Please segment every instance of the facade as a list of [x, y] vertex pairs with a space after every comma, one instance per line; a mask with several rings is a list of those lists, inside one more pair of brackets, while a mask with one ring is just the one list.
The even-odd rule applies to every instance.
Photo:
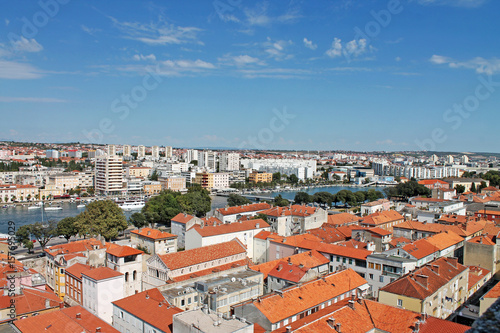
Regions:
[[219, 166], [220, 171], [232, 171], [239, 170], [240, 166], [239, 161], [240, 161], [240, 157], [238, 153], [222, 153], [220, 156], [220, 168]]
[[106, 194], [107, 195], [120, 193], [122, 191], [123, 183], [123, 172], [122, 157], [114, 155], [110, 156], [105, 156], [96, 158], [95, 165], [95, 189], [96, 193]]
[[160, 182], [162, 190], [183, 191], [187, 190], [186, 189], [186, 178], [181, 176], [171, 176], [167, 177], [159, 177], [158, 180]]
[[88, 265], [79, 263], [76, 263], [66, 269], [66, 283], [65, 302], [71, 305], [79, 304], [83, 304], [83, 298], [82, 276], [82, 272], [92, 269], [92, 267]]
[[304, 283], [299, 286], [290, 287], [282, 291], [272, 293], [248, 302], [233, 306], [233, 313], [238, 317], [244, 318], [258, 324], [266, 330], [270, 331], [285, 327], [318, 311], [343, 300], [363, 295], [368, 286], [365, 280], [353, 271], [349, 269], [336, 273], [327, 275], [319, 279]]
[[147, 182], [143, 182], [143, 191], [145, 195], [153, 195], [158, 194], [161, 192], [162, 188], [162, 186], [160, 182], [158, 181], [145, 181]]
[[131, 155], [131, 146], [129, 145], [123, 145], [123, 156], [126, 157], [130, 157]]
[[69, 190], [74, 189], [80, 185], [80, 180], [78, 175], [71, 173], [61, 173], [49, 176], [49, 184], [53, 184], [56, 189], [61, 189], [66, 194]]
[[304, 180], [309, 178], [313, 178], [317, 170], [317, 161], [313, 159], [308, 160], [304, 159], [244, 159], [239, 163], [246, 169], [251, 169], [264, 172], [273, 173], [279, 172], [288, 176], [293, 174], [297, 176], [299, 180]]
[[163, 254], [175, 252], [177, 251], [177, 236], [173, 234], [161, 231], [157, 229], [147, 228], [141, 228], [143, 229], [135, 230], [131, 230], [131, 241], [146, 249], [148, 253], [152, 255], [157, 254]]
[[267, 220], [271, 227], [271, 231], [276, 232], [281, 236], [289, 236], [295, 234], [300, 234], [305, 232], [308, 230], [318, 228], [328, 221], [328, 213], [324, 210], [318, 207], [312, 207], [301, 205], [292, 205], [287, 207], [273, 207], [260, 213], [267, 215]]
[[196, 173], [196, 176], [194, 182], [201, 185], [204, 188], [210, 191], [213, 190], [224, 189], [229, 188], [229, 173], [211, 173], [203, 172], [201, 173]]
[[237, 221], [244, 216], [249, 217], [254, 216], [262, 212], [271, 208], [272, 206], [267, 203], [254, 203], [252, 204], [248, 204], [241, 206], [228, 207], [224, 208], [219, 208], [215, 210], [213, 215], [218, 219], [224, 223], [233, 222]]
[[152, 168], [148, 167], [129, 167], [127, 170], [127, 176], [130, 177], [134, 177], [144, 179], [148, 178], [152, 172]]
[[137, 158], [140, 159], [144, 158], [146, 154], [145, 153], [146, 149], [145, 151], [145, 146], [143, 145], [139, 145], [137, 148]]
[[202, 220], [194, 216], [184, 213], [180, 213], [171, 219], [171, 233], [177, 236], [177, 244], [178, 248], [185, 248], [185, 235], [187, 230], [191, 228], [195, 224], [201, 224]]
[[464, 243], [464, 265], [476, 265], [484, 268], [492, 272], [492, 273], [497, 279], [500, 275], [500, 239], [496, 238], [496, 243], [487, 236], [478, 236], [469, 240]]
[[187, 250], [200, 247], [227, 242], [237, 237], [241, 243], [247, 248], [247, 255], [251, 260], [253, 256], [253, 238], [261, 231], [270, 231], [270, 225], [261, 219], [254, 219], [237, 222], [227, 223], [218, 222], [220, 223], [212, 225], [197, 224], [193, 225], [186, 233], [186, 245], [185, 247]]
[[159, 146], [152, 146], [152, 158], [156, 160], [158, 160], [160, 156], [159, 153]]
[[167, 159], [171, 159], [173, 156], [173, 151], [172, 146], [166, 146], [165, 149], [165, 156]]
[[206, 168], [209, 171], [215, 172], [217, 169], [217, 152], [209, 151], [201, 151], [199, 152], [198, 153], [198, 166]]
[[380, 199], [372, 202], [361, 204], [361, 216], [364, 216], [372, 214], [377, 212], [386, 211], [390, 210], [391, 204], [390, 200], [384, 199]]
[[377, 297], [379, 289], [385, 286], [406, 274], [414, 270], [416, 267], [417, 260], [415, 259], [405, 258], [401, 256], [390, 255], [383, 253], [380, 254], [374, 253], [367, 256], [367, 264], [365, 277], [371, 288], [372, 297]]
[[379, 302], [392, 306], [396, 306], [419, 313], [424, 313], [431, 316], [444, 319], [451, 315], [454, 311], [464, 303], [467, 298], [468, 292], [468, 281], [469, 271], [468, 267], [459, 264], [457, 258], [439, 258], [431, 263], [399, 279], [380, 289], [379, 294]]
[[13, 185], [0, 185], [0, 198], [2, 198], [2, 202], [27, 201], [31, 201], [35, 200], [40, 196], [40, 192], [37, 186], [27, 185], [11, 184]]
[[487, 185], [485, 186], [489, 186], [489, 181], [478, 178], [458, 178], [459, 176], [457, 177], [450, 177], [443, 180], [450, 184], [450, 188], [456, 188], [457, 185], [461, 185], [465, 188], [464, 192], [467, 192], [471, 190], [472, 183], [474, 183], [477, 190], [483, 181]]
[[108, 156], [112, 156], [116, 155], [116, 146], [114, 145], [108, 145], [107, 148], [107, 154]]
[[252, 172], [249, 176], [249, 181], [255, 183], [260, 183], [258, 182], [267, 183], [271, 183], [272, 181], [273, 175], [272, 173], [264, 172]]
[[112, 323], [113, 307], [112, 302], [124, 297], [124, 275], [107, 267], [100, 267], [89, 271], [82, 272], [83, 298], [83, 307], [95, 316], [97, 316], [108, 323]]
[[142, 291], [143, 256], [144, 252], [128, 246], [120, 246], [116, 245], [111, 247], [106, 251], [107, 257], [107, 261], [106, 263], [107, 267], [124, 275], [124, 297], [132, 295], [138, 292]]
[[156, 254], [147, 260], [147, 281], [143, 281], [143, 286], [156, 286], [164, 284], [168, 281], [182, 281], [191, 277], [194, 273], [198, 276], [210, 274], [215, 270], [221, 271], [238, 265], [243, 266], [247, 264], [246, 253], [246, 248], [237, 240], [233, 240], [229, 242], [174, 253], [162, 254], [160, 255]]

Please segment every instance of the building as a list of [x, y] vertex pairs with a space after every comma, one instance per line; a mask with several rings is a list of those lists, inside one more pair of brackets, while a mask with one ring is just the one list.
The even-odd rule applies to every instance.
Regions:
[[273, 179], [273, 175], [272, 173], [264, 172], [257, 172], [253, 171], [249, 176], [249, 181], [255, 183], [260, 183], [258, 182], [267, 183], [271, 183]]
[[166, 146], [165, 149], [165, 156], [167, 159], [171, 159], [173, 156], [173, 151], [172, 146]]
[[126, 157], [130, 157], [132, 152], [131, 150], [131, 146], [129, 145], [123, 145], [123, 156]]
[[213, 190], [225, 189], [229, 188], [229, 173], [214, 173], [202, 172], [200, 173], [196, 173], [196, 176], [194, 182], [201, 185], [204, 188], [210, 191]]
[[146, 154], [145, 153], [146, 149], [145, 151], [145, 146], [143, 145], [139, 145], [137, 148], [137, 158], [140, 159], [144, 158]]
[[117, 194], [121, 193], [123, 186], [123, 172], [122, 157], [118, 156], [105, 156], [100, 157], [96, 158], [95, 165], [95, 189], [96, 193], [100, 193], [106, 195]]
[[56, 311], [65, 305], [52, 291], [48, 291], [27, 287], [23, 287], [22, 289], [15, 292], [6, 288], [1, 296], [0, 294], [0, 324], [16, 319], [22, 319], [39, 315], [49, 312]]
[[468, 267], [459, 264], [457, 258], [443, 258], [438, 259], [423, 267], [398, 279], [386, 286], [381, 288], [379, 292], [379, 302], [389, 305], [399, 307], [420, 313], [424, 313], [430, 316], [444, 319], [451, 315], [455, 310], [463, 304], [467, 298], [468, 294], [468, 279], [469, 271]]
[[365, 278], [368, 282], [370, 286], [370, 290], [373, 297], [377, 297], [379, 289], [385, 286], [406, 274], [412, 271], [416, 268], [417, 260], [412, 258], [409, 258], [397, 255], [390, 255], [386, 253], [372, 253], [367, 256], [366, 263], [366, 271]]
[[497, 279], [500, 275], [500, 240], [496, 236], [494, 241], [486, 235], [486, 236], [481, 235], [468, 240], [464, 244], [464, 265], [476, 265], [484, 268], [492, 272], [492, 273]]
[[186, 151], [186, 155], [185, 160], [187, 163], [191, 163], [193, 161], [197, 161], [198, 163], [198, 152], [197, 150], [189, 149]]
[[107, 267], [124, 275], [124, 296], [126, 297], [142, 291], [143, 256], [144, 252], [128, 246], [124, 246], [114, 245], [115, 246], [110, 246], [106, 252], [107, 256], [107, 261], [106, 263]]
[[114, 145], [108, 145], [107, 148], [107, 154], [108, 156], [112, 156], [116, 155], [116, 146]]
[[61, 156], [60, 155], [59, 151], [55, 150], [46, 150], [45, 153], [46, 158], [57, 159]]
[[353, 214], [349, 213], [340, 213], [336, 214], [328, 215], [328, 219], [326, 223], [331, 226], [339, 227], [342, 226], [358, 225], [361, 218]]
[[377, 212], [386, 211], [390, 210], [390, 209], [392, 202], [386, 199], [380, 199], [378, 200], [361, 204], [361, 216], [364, 216], [372, 214]]
[[435, 189], [450, 189], [450, 185], [449, 183], [442, 180], [436, 179], [424, 179], [426, 180], [422, 180], [418, 181], [418, 184], [422, 185], [432, 190]]
[[127, 177], [133, 177], [137, 178], [146, 179], [150, 176], [152, 172], [152, 168], [148, 167], [132, 167], [132, 166], [127, 169], [127, 174], [126, 172]]
[[293, 174], [297, 176], [299, 180], [304, 180], [315, 176], [317, 169], [317, 161], [314, 159], [307, 160], [303, 159], [242, 159], [240, 163], [246, 169], [252, 169], [256, 171], [271, 173], [281, 172], [279, 173], [289, 176]]
[[156, 160], [158, 160], [160, 156], [159, 150], [159, 146], [152, 146], [152, 158]]
[[45, 249], [47, 261], [45, 274], [47, 281], [47, 286], [53, 290], [62, 300], [66, 294], [66, 278], [65, 269], [76, 263], [82, 263], [94, 266], [105, 265], [105, 247], [103, 243], [96, 239], [92, 238], [59, 245], [55, 245]]
[[73, 173], [61, 173], [57, 174], [51, 175], [49, 177], [49, 184], [53, 184], [56, 189], [61, 189], [64, 193], [68, 193], [70, 189], [71, 190], [74, 189], [80, 185], [80, 180], [78, 175]]
[[92, 314], [80, 306], [72, 306], [74, 307], [64, 308], [46, 313], [40, 314], [35, 317], [26, 318], [22, 320], [18, 320], [13, 323], [18, 331], [24, 333], [36, 333], [59, 332], [95, 332], [120, 333], [107, 323]]
[[236, 206], [223, 208], [219, 208], [215, 210], [213, 216], [224, 223], [233, 222], [240, 220], [244, 216], [249, 217], [254, 216], [262, 212], [271, 208], [272, 206], [267, 203], [256, 203], [252, 204], [248, 204], [240, 206]]
[[421, 239], [411, 243], [405, 244], [400, 247], [398, 247], [385, 251], [384, 254], [390, 256], [394, 256], [414, 260], [416, 260], [416, 267], [421, 267], [426, 264], [438, 258], [439, 249], [425, 239]]
[[235, 316], [247, 319], [259, 325], [269, 332], [290, 325], [299, 320], [312, 315], [318, 311], [326, 307], [346, 299], [355, 298], [362, 295], [368, 289], [368, 285], [365, 280], [352, 270], [348, 269], [340, 272], [327, 275], [319, 279], [304, 283], [299, 286], [294, 286], [281, 291], [272, 293], [251, 301], [233, 306], [233, 312]]
[[161, 192], [162, 188], [162, 186], [160, 182], [158, 181], [144, 181], [143, 184], [143, 193], [146, 195], [153, 195], [158, 194]]
[[318, 228], [328, 221], [328, 212], [318, 207], [311, 207], [303, 205], [291, 205], [287, 207], [273, 207], [260, 213], [267, 215], [267, 220], [271, 227], [271, 231], [276, 232], [282, 236], [289, 236], [295, 234], [300, 234], [305, 232], [308, 230]]
[[215, 172], [217, 169], [217, 152], [215, 152], [208, 150], [210, 151], [202, 151], [198, 152], [198, 166], [201, 167], [205, 168], [209, 171]]
[[450, 188], [456, 188], [457, 185], [461, 185], [465, 188], [464, 192], [469, 192], [473, 183], [474, 183], [477, 190], [483, 181], [488, 187], [489, 185], [489, 181], [487, 180], [482, 179], [478, 178], [467, 178], [449, 177], [451, 178], [446, 178], [443, 180], [450, 184]]
[[498, 282], [480, 299], [480, 304], [479, 315], [481, 315], [496, 301], [500, 298], [500, 282]]
[[274, 239], [280, 240], [284, 238], [276, 233], [266, 231], [262, 231], [254, 236], [254, 244], [253, 246], [254, 252], [252, 261], [257, 264], [264, 263], [274, 259], [276, 258], [271, 259], [269, 253], [270, 241]]
[[362, 219], [359, 224], [360, 226], [369, 227], [367, 228], [377, 227], [385, 230], [392, 231], [393, 227], [403, 222], [405, 218], [397, 212], [392, 210], [384, 211], [374, 213], [367, 216]]
[[170, 281], [182, 281], [197, 276], [208, 275], [216, 271], [220, 271], [239, 266], [245, 266], [247, 263], [247, 255], [245, 246], [236, 239], [228, 242], [174, 253], [162, 254], [156, 254], [147, 260], [147, 281], [143, 281], [144, 289], [147, 286], [156, 286], [164, 284]]
[[158, 180], [160, 182], [162, 190], [183, 191], [187, 190], [186, 189], [186, 178], [181, 176], [171, 176], [167, 177], [159, 177]]
[[163, 333], [167, 333], [174, 332], [172, 328], [172, 319], [175, 314], [183, 312], [182, 310], [174, 306], [171, 306], [158, 289], [154, 288], [112, 302], [113, 306], [113, 327], [121, 332], [136, 333], [150, 332]]
[[190, 333], [195, 330], [199, 332], [211, 332], [214, 328], [215, 325], [217, 332], [226, 333], [253, 333], [258, 331], [254, 329], [254, 324], [242, 318], [232, 317], [220, 317], [217, 312], [212, 311], [206, 308], [201, 309], [197, 309], [178, 313], [173, 315], [173, 331], [181, 333]]
[[81, 171], [73, 171], [73, 173], [77, 175], [79, 183], [78, 186], [79, 187], [83, 189], [86, 188], [94, 187], [94, 182], [95, 174], [94, 170], [88, 169], [87, 170]]
[[92, 267], [88, 265], [80, 263], [76, 263], [71, 266], [67, 268], [65, 272], [66, 276], [65, 286], [66, 286], [64, 301], [72, 306], [78, 304], [80, 305], [83, 304], [83, 300], [82, 295], [83, 295], [82, 276], [82, 272], [87, 271], [92, 269]]
[[147, 228], [143, 228], [138, 230], [131, 230], [131, 241], [147, 251], [147, 253], [153, 255], [158, 254], [163, 254], [175, 252], [177, 251], [177, 236], [173, 234], [167, 232], [163, 232], [157, 229]]
[[232, 171], [239, 170], [240, 168], [240, 157], [238, 153], [222, 153], [220, 156], [220, 163], [219, 170], [223, 172], [226, 171]]
[[82, 272], [83, 298], [83, 307], [91, 313], [102, 319], [108, 323], [112, 323], [113, 307], [112, 302], [124, 297], [124, 275], [107, 267], [100, 267], [92, 270]]
[[270, 231], [270, 227], [268, 223], [261, 219], [253, 219], [230, 223], [224, 223], [220, 222], [209, 225], [203, 222], [201, 225], [195, 224], [189, 229], [187, 231], [185, 235], [186, 239], [186, 250], [210, 245], [223, 243], [236, 238], [247, 248], [247, 255], [251, 260], [253, 256], [253, 238], [261, 231]]
[[11, 185], [0, 185], [0, 197], [5, 203], [9, 202], [20, 201], [31, 201], [35, 200], [40, 199], [40, 192], [37, 186], [29, 185], [9, 184]]
[[177, 242], [178, 248], [185, 249], [185, 235], [187, 230], [191, 228], [195, 224], [201, 224], [202, 220], [194, 216], [184, 213], [178, 213], [175, 217], [171, 219], [171, 233], [177, 236]]

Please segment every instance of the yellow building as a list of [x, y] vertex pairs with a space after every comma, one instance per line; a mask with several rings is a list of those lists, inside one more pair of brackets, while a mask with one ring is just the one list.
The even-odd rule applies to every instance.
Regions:
[[273, 175], [272, 173], [260, 172], [254, 172], [249, 175], [249, 181], [255, 183], [263, 182], [264, 183], [271, 183], [272, 181]]
[[55, 189], [60, 189], [64, 192], [62, 193], [67, 193], [69, 190], [74, 189], [80, 185], [80, 180], [78, 175], [73, 173], [70, 173], [66, 174], [62, 173], [60, 174], [56, 174], [49, 177], [49, 184], [54, 185]]
[[1, 202], [26, 201], [31, 201], [36, 200], [38, 195], [39, 195], [39, 191], [38, 187], [31, 185], [23, 185], [13, 184], [11, 185], [0, 185], [0, 194]]
[[469, 268], [458, 263], [458, 259], [442, 257], [411, 273], [405, 276], [400, 278], [386, 286], [381, 288], [379, 292], [379, 302], [385, 304], [402, 308], [420, 313], [425, 313], [431, 316], [444, 319], [451, 315], [456, 309], [462, 305], [467, 298], [468, 292], [468, 286]]
[[129, 177], [144, 178], [142, 179], [148, 178], [151, 172], [152, 168], [148, 167], [129, 167], [127, 171], [127, 176]]
[[50, 198], [48, 197], [53, 197], [57, 195], [62, 195], [64, 190], [56, 188], [55, 185], [51, 184], [49, 184], [45, 186], [45, 189], [40, 189], [39, 192], [39, 199], [44, 200]]
[[211, 173], [203, 172], [201, 173], [197, 173], [194, 182], [195, 183], [199, 184], [204, 188], [210, 191], [213, 189], [222, 189], [229, 188], [229, 173]]
[[185, 177], [177, 176], [172, 176], [168, 177], [159, 177], [158, 180], [160, 182], [162, 191], [163, 190], [182, 191], [186, 190], [186, 179]]
[[151, 181], [144, 184], [143, 190], [145, 195], [152, 195], [160, 193], [162, 189], [162, 186], [160, 182]]

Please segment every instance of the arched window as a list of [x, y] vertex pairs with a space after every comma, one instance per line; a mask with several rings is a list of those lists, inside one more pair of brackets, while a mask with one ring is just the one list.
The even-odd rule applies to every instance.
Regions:
[[137, 273], [134, 269], [133, 274], [133, 281], [135, 281], [137, 276]]
[[127, 271], [125, 274], [125, 282], [128, 282], [129, 274]]

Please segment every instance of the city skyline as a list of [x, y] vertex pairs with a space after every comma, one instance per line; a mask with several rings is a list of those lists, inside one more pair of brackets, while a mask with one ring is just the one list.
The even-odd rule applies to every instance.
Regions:
[[434, 151], [483, 151], [500, 152], [491, 136], [500, 117], [495, 109], [500, 100], [498, 94], [500, 63], [494, 32], [499, 25], [496, 15], [500, 5], [494, 1], [468, 0], [373, 1], [368, 4], [349, 1], [312, 4], [296, 1], [285, 3], [230, 1], [200, 2], [192, 8], [180, 2], [113, 3], [52, 1], [14, 4], [5, 9], [0, 40], [0, 80], [4, 88], [0, 94], [0, 107], [4, 116], [0, 127], [1, 139], [20, 141], [137, 144], [182, 147], [226, 147], [275, 150]]

